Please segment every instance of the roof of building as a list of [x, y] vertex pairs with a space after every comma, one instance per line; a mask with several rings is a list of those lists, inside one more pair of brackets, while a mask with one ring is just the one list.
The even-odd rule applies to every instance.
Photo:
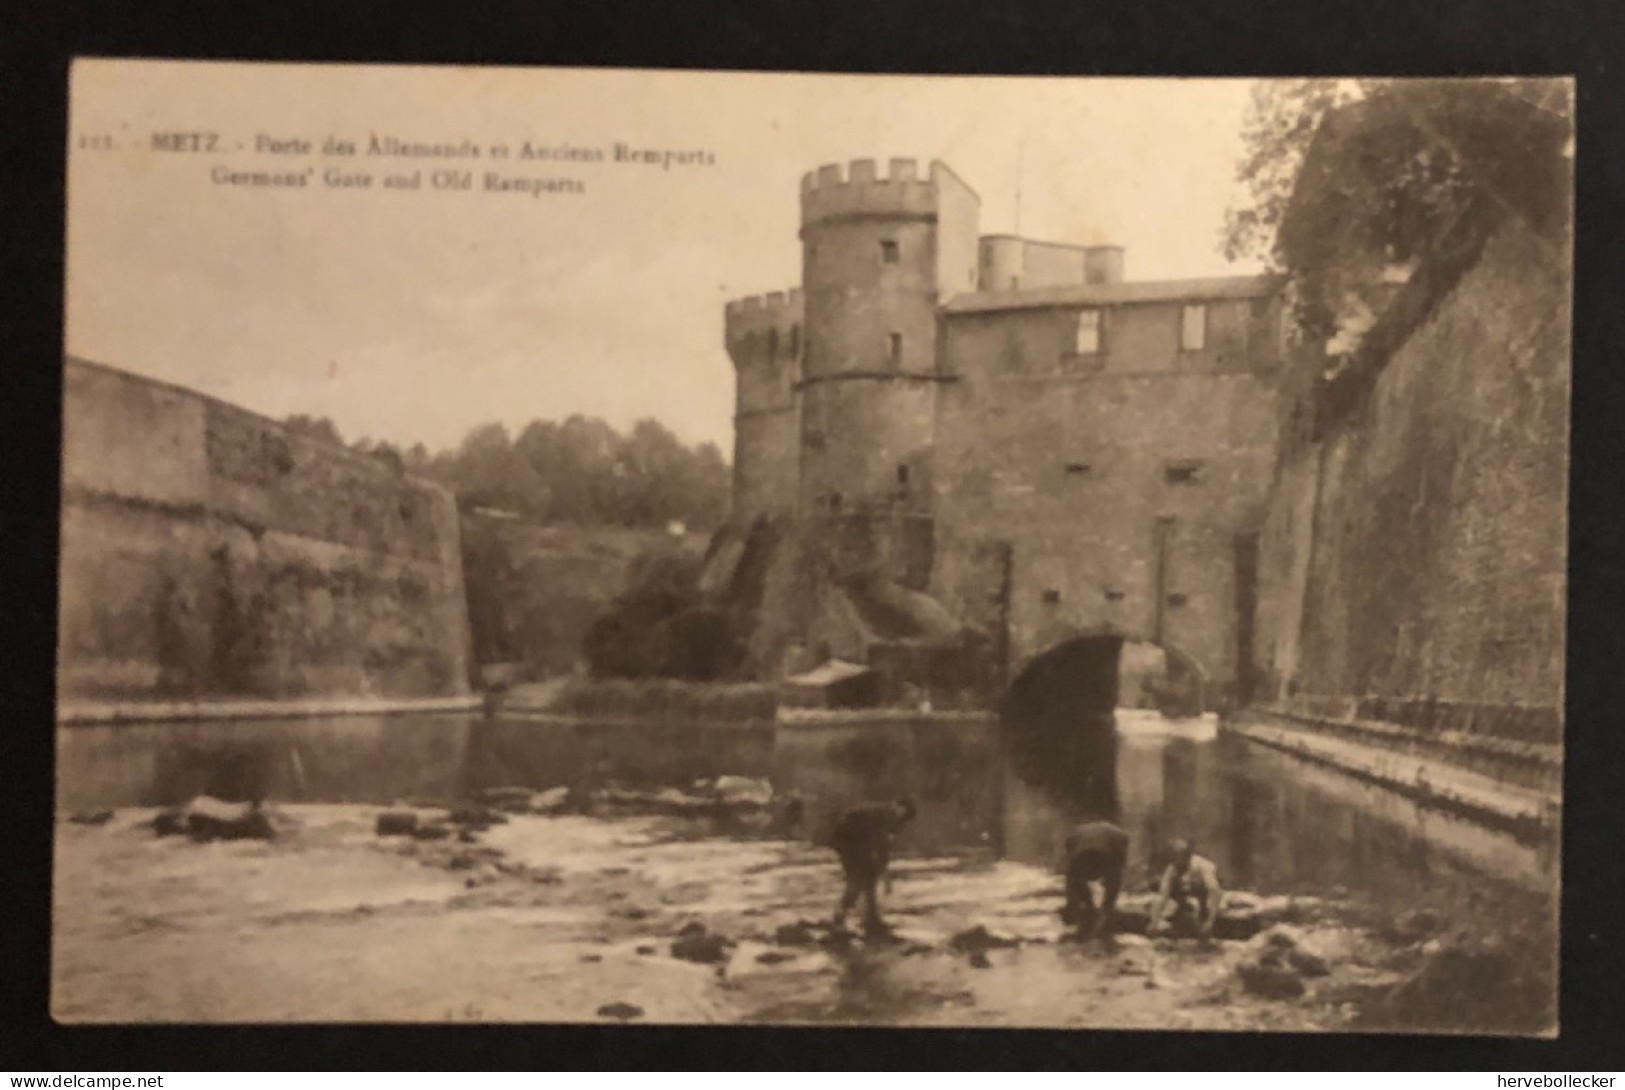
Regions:
[[992, 240], [1016, 241], [1029, 245], [1082, 251], [1095, 250], [1124, 250], [1124, 246], [1114, 243], [1099, 243], [1065, 242], [1034, 238], [1008, 233], [989, 233], [980, 236], [980, 241], [985, 242]]
[[1273, 275], [1067, 285], [1006, 291], [966, 293], [955, 296], [943, 306], [948, 314], [1037, 308], [1102, 306], [1196, 299], [1233, 299], [1262, 297], [1278, 289], [1281, 280]]

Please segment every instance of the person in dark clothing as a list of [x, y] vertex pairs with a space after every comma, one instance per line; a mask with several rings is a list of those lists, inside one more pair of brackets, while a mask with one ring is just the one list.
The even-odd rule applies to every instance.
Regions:
[[[1065, 904], [1062, 910], [1063, 923], [1076, 927], [1081, 937], [1092, 938], [1109, 931], [1122, 883], [1127, 860], [1130, 838], [1128, 833], [1114, 824], [1100, 821], [1086, 824], [1076, 829], [1065, 841]], [[1096, 907], [1090, 885], [1095, 880], [1103, 886], [1101, 904]]]
[[899, 829], [913, 819], [916, 811], [913, 801], [905, 798], [888, 805], [863, 806], [845, 812], [835, 825], [830, 838], [830, 845], [838, 854], [845, 878], [845, 887], [834, 918], [835, 929], [843, 929], [846, 916], [861, 899], [865, 901], [864, 924], [866, 933], [883, 934], [887, 930], [878, 910], [878, 886], [889, 868], [891, 839]]

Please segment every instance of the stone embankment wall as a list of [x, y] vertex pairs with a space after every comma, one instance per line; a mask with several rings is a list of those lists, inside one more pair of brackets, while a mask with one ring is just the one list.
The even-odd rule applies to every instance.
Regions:
[[[1260, 705], [1324, 730], [1385, 723], [1437, 750], [1464, 755], [1508, 780], [1556, 785], [1561, 750], [1564, 647], [1570, 286], [1567, 246], [1512, 222], [1491, 236], [1471, 266], [1339, 405], [1325, 398], [1284, 441], [1262, 533], [1257, 637]], [[1391, 749], [1414, 748], [1388, 737], [1380, 743]], [[1382, 726], [1361, 731], [1375, 739]]]
[[71, 358], [65, 366], [58, 698], [64, 712], [81, 703], [322, 698], [444, 699], [469, 693], [469, 631], [454, 501], [448, 492], [368, 457], [291, 432], [274, 422], [194, 392]]

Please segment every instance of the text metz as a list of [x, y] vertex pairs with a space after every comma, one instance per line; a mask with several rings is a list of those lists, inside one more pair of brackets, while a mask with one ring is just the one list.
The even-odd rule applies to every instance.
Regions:
[[216, 148], [219, 138], [216, 132], [166, 132], [152, 134], [152, 147], [154, 151], [204, 153], [213, 152]]

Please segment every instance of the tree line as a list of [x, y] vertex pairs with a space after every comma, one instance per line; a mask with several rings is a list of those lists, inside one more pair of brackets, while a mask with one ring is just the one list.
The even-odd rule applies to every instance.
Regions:
[[455, 449], [432, 453], [421, 443], [405, 448], [364, 439], [348, 444], [330, 418], [295, 415], [284, 421], [290, 429], [373, 456], [410, 473], [430, 478], [452, 489], [462, 510], [484, 507], [507, 511], [537, 523], [655, 527], [682, 520], [690, 529], [707, 530], [719, 525], [728, 515], [732, 471], [714, 442], [687, 445], [656, 419], [642, 419], [625, 435], [601, 419], [575, 414], [562, 421], [533, 420], [515, 436], [500, 422], [474, 427]]

